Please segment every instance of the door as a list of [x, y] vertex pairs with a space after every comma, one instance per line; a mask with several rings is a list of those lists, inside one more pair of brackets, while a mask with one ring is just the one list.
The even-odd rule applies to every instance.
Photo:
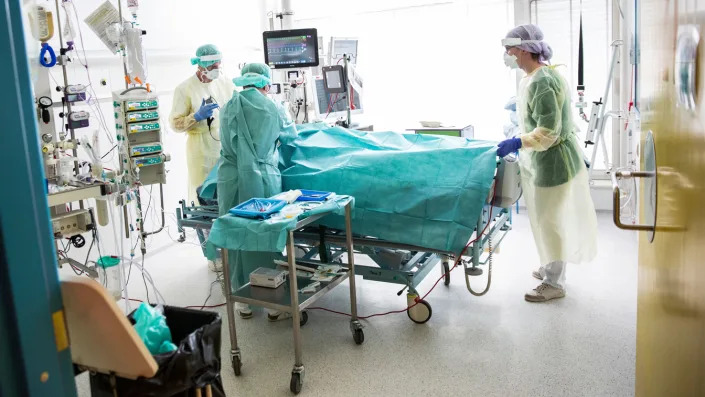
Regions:
[[[0, 139], [3, 161], [3, 188], [0, 194], [0, 397], [46, 396], [69, 397], [76, 394], [71, 356], [64, 324], [63, 307], [47, 201], [34, 102], [30, 84], [30, 74], [23, 31], [23, 14], [21, 0], [0, 0], [0, 48], [4, 49], [0, 61], [0, 117], [2, 128]], [[31, 60], [37, 62], [35, 54]]]
[[[651, 209], [655, 208], [655, 234], [640, 233], [637, 330], [636, 396], [705, 396], [705, 95], [705, 49], [699, 36], [705, 35], [705, 0], [645, 0], [640, 2], [640, 29], [641, 57], [639, 69], [640, 108], [642, 116], [642, 170], [655, 160], [656, 177], [642, 182], [640, 193], [641, 223], [648, 223], [653, 216]], [[654, 153], [648, 154], [647, 135], [653, 133]], [[651, 197], [653, 181], [656, 201]]]

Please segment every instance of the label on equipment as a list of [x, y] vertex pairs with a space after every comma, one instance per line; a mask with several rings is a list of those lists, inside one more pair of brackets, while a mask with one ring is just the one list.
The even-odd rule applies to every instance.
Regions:
[[88, 112], [83, 111], [80, 111], [76, 112], [71, 112], [69, 115], [69, 119], [72, 121], [78, 121], [87, 120], [90, 116]]
[[153, 122], [149, 123], [141, 123], [128, 125], [129, 133], [139, 133], [149, 131], [155, 131], [160, 129], [160, 123], [158, 122]]
[[154, 165], [163, 163], [163, 159], [161, 155], [156, 155], [158, 156], [145, 157], [132, 160], [134, 161], [135, 168], [136, 167], [140, 167]]
[[158, 153], [162, 151], [162, 145], [158, 143], [151, 144], [147, 144], [135, 146], [130, 149], [131, 156], [140, 156]]
[[76, 84], [78, 85], [70, 85], [65, 88], [65, 93], [68, 94], [75, 94], [84, 93], [86, 89], [85, 85], [80, 84]]
[[127, 111], [145, 110], [149, 109], [158, 108], [158, 100], [147, 100], [145, 101], [129, 101], [126, 103]]
[[159, 120], [159, 113], [156, 111], [148, 111], [146, 112], [135, 112], [127, 114], [127, 122], [138, 122], [154, 120]]

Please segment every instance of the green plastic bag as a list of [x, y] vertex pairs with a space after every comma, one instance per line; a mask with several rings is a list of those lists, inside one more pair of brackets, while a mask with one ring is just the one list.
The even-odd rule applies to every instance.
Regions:
[[172, 338], [170, 330], [166, 323], [166, 319], [162, 312], [161, 307], [155, 308], [143, 302], [135, 311], [132, 316], [135, 321], [135, 329], [142, 340], [152, 355], [167, 353], [177, 350], [177, 346], [172, 343]]

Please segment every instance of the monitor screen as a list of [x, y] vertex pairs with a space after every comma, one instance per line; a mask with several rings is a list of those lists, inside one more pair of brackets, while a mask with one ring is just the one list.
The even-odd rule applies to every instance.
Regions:
[[265, 61], [270, 67], [274, 69], [307, 67], [312, 66], [318, 66], [319, 62], [318, 47], [318, 41], [316, 29], [297, 29], [295, 30], [269, 31], [263, 32]]
[[[313, 81], [315, 82], [316, 108], [318, 114], [324, 119], [328, 113], [342, 112], [347, 110], [346, 101], [348, 101], [345, 94], [327, 94], [325, 87], [325, 81], [321, 78], [317, 78]], [[350, 109], [358, 113], [362, 111], [360, 95], [353, 93], [353, 99], [354, 109]], [[331, 99], [335, 102], [331, 105]]]
[[341, 76], [338, 70], [330, 70], [326, 72], [326, 82], [327, 80], [329, 90], [333, 90], [343, 88], [342, 85]]
[[350, 63], [356, 64], [357, 60], [357, 55], [358, 39], [332, 38], [331, 41], [331, 47], [330, 51], [331, 55], [330, 63], [333, 64], [339, 60], [345, 54], [350, 56]]

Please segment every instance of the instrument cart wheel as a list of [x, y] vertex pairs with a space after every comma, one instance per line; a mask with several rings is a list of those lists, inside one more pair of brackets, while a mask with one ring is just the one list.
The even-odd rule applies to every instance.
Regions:
[[361, 345], [364, 341], [364, 333], [362, 329], [355, 329], [353, 332], [353, 338], [355, 342], [357, 345]]
[[418, 324], [423, 324], [430, 320], [432, 313], [432, 309], [430, 304], [424, 300], [420, 300], [415, 306], [407, 310], [407, 314], [412, 321]]
[[448, 262], [443, 262], [444, 280], [444, 284], [445, 286], [449, 286], [450, 284], [450, 267]]
[[236, 356], [232, 356], [231, 360], [233, 369], [235, 376], [239, 376], [241, 375], [241, 371], [242, 363], [240, 357]]
[[308, 315], [307, 311], [301, 311], [300, 314], [300, 326], [302, 327], [307, 324], [308, 319]]
[[303, 384], [303, 381], [301, 377], [301, 373], [293, 372], [291, 378], [290, 384], [290, 388], [291, 392], [297, 395], [301, 392]]

